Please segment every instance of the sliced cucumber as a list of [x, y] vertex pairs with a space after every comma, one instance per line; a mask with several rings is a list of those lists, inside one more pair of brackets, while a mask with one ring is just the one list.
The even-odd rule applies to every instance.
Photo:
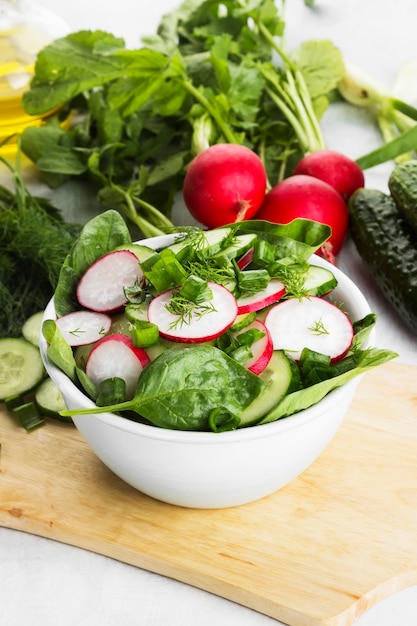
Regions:
[[67, 422], [72, 422], [71, 418], [61, 416], [59, 412], [67, 409], [63, 396], [56, 384], [50, 378], [46, 378], [36, 389], [35, 394], [35, 404], [38, 410], [41, 415]]
[[303, 288], [306, 292], [308, 294], [312, 296], [322, 296], [333, 290], [337, 285], [337, 280], [332, 272], [328, 269], [317, 266], [311, 265], [305, 275], [305, 280]]
[[148, 304], [149, 303], [145, 302], [140, 304], [130, 304], [126, 305], [125, 309], [125, 313], [126, 317], [129, 322], [134, 323], [138, 321], [147, 321], [148, 319], [147, 315], [148, 309]]
[[300, 385], [300, 377], [297, 365], [283, 351], [279, 350], [274, 352], [268, 365], [265, 370], [258, 376], [265, 381], [266, 386], [259, 396], [244, 410], [240, 416], [241, 421], [239, 426], [249, 426], [256, 423], [265, 415], [276, 406], [279, 401], [287, 394], [298, 389]]
[[22, 338], [5, 338], [0, 340], [0, 400], [5, 400], [10, 397], [25, 393], [33, 389], [45, 377], [45, 371], [40, 354], [39, 349], [27, 340]]
[[236, 235], [233, 239], [232, 244], [225, 248], [214, 254], [213, 253], [213, 258], [224, 256], [229, 259], [236, 258], [242, 255], [250, 249], [255, 243], [257, 239], [257, 234], [244, 234], [242, 235]]
[[[205, 257], [212, 256], [221, 250], [226, 239], [231, 234], [231, 228], [225, 227], [203, 232], [201, 238], [198, 243], [198, 252]], [[187, 238], [182, 241], [169, 245], [168, 248], [173, 251], [176, 256], [185, 248], [190, 245], [190, 241]]]
[[116, 248], [116, 250], [128, 250], [134, 253], [137, 257], [140, 262], [151, 256], [155, 251], [147, 246], [140, 244], [136, 244], [132, 243], [128, 244], [122, 245]]
[[28, 318], [23, 325], [22, 330], [22, 334], [24, 338], [35, 346], [39, 346], [39, 335], [44, 311], [39, 311]]

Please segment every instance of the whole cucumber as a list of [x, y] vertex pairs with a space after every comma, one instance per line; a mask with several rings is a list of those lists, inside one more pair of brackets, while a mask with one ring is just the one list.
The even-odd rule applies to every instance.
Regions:
[[385, 296], [390, 301], [406, 324], [417, 334], [417, 234], [401, 214], [392, 196], [377, 190], [363, 188], [357, 191], [351, 198], [349, 203], [350, 223], [350, 233], [359, 253]]
[[389, 177], [388, 184], [391, 194], [395, 201], [400, 212], [417, 233], [417, 160], [410, 160], [396, 166]]

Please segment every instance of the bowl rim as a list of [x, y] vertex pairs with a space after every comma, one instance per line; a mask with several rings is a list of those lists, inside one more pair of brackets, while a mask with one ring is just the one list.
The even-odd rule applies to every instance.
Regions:
[[[319, 417], [322, 411], [328, 411], [333, 405], [337, 405], [345, 395], [352, 393], [364, 374], [360, 374], [350, 381], [332, 391], [316, 404], [293, 415], [265, 424], [249, 426], [219, 433], [212, 432], [169, 429], [134, 421], [109, 412], [91, 415], [74, 416], [74, 422], [84, 418], [88, 419], [92, 417], [105, 424], [119, 430], [126, 431], [134, 435], [158, 440], [205, 444], [209, 442], [226, 443], [256, 439], [270, 436], [271, 434], [299, 427], [306, 423]], [[40, 352], [47, 373], [61, 391], [65, 388], [65, 396], [72, 398], [77, 405], [81, 404], [87, 408], [95, 407], [94, 402], [85, 395], [47, 356], [47, 342], [40, 330], [39, 343]], [[342, 288], [347, 289], [353, 294], [357, 308], [362, 311], [358, 319], [371, 312], [370, 306], [364, 295], [353, 281], [341, 270], [318, 255], [313, 254], [308, 261], [331, 270]], [[135, 241], [135, 244], [147, 245], [155, 249], [169, 244], [175, 239], [175, 235], [164, 235]], [[53, 296], [45, 308], [41, 326], [45, 320], [56, 319]], [[373, 328], [365, 345], [370, 345], [375, 333]]]

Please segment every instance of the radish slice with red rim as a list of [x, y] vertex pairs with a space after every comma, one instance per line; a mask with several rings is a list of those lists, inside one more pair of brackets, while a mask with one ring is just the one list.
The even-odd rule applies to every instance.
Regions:
[[252, 261], [254, 256], [254, 247], [251, 247], [250, 249], [237, 260], [237, 265], [240, 270], [242, 270], [248, 266]]
[[143, 284], [144, 277], [136, 255], [132, 251], [124, 249], [111, 252], [98, 259], [88, 268], [79, 281], [77, 288], [77, 299], [82, 306], [94, 311], [111, 312], [120, 309], [127, 301], [124, 289], [130, 287]]
[[270, 334], [264, 323], [259, 320], [255, 320], [241, 331], [233, 334], [236, 337], [254, 329], [264, 333], [263, 337], [256, 340], [251, 344], [250, 348], [252, 355], [243, 365], [249, 370], [255, 374], [259, 375], [267, 366], [273, 354], [273, 342]]
[[188, 343], [204, 342], [215, 339], [232, 325], [237, 315], [238, 309], [236, 299], [230, 291], [221, 285], [209, 281], [208, 285], [212, 293], [212, 299], [206, 301], [190, 310], [190, 315], [186, 317], [174, 314], [168, 310], [172, 299], [175, 294], [175, 290], [168, 290], [157, 296], [150, 302], [148, 313], [149, 321], [157, 325], [161, 336], [172, 341]]
[[86, 311], [85, 310], [72, 312], [57, 319], [56, 323], [64, 338], [70, 346], [74, 347], [93, 343], [99, 340], [109, 331], [112, 324], [112, 320], [110, 316], [104, 313], [99, 313], [92, 311]]
[[299, 360], [302, 351], [305, 347], [322, 354], [330, 356], [331, 361], [337, 361], [347, 353], [352, 343], [354, 333], [352, 324], [347, 316], [339, 307], [320, 297], [312, 296], [299, 299], [293, 298], [278, 303], [269, 310], [265, 318], [265, 324], [271, 334], [274, 350], [282, 349], [289, 353], [295, 360]]
[[249, 313], [253, 311], [258, 311], [280, 300], [285, 293], [286, 289], [283, 283], [277, 279], [271, 279], [265, 289], [254, 294], [238, 298], [238, 314]]
[[139, 376], [150, 360], [145, 350], [134, 346], [131, 339], [125, 335], [121, 334], [113, 334], [102, 338], [93, 348], [88, 357], [86, 365], [86, 373], [93, 383], [97, 386], [105, 380], [116, 377], [123, 379], [126, 385], [125, 399], [128, 400], [134, 397]]

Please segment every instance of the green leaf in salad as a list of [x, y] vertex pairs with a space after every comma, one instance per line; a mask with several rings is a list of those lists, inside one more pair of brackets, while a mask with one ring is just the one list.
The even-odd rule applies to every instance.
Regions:
[[374, 348], [370, 348], [357, 353], [355, 360], [355, 367], [338, 375], [329, 378], [290, 394], [284, 397], [275, 408], [266, 415], [258, 424], [269, 423], [294, 414], [306, 409], [317, 403], [333, 390], [344, 385], [358, 376], [399, 356], [392, 351]]
[[[135, 396], [132, 400], [113, 405], [83, 410], [72, 411], [71, 415], [120, 411], [133, 411], [156, 426], [172, 429], [208, 431], [214, 418], [212, 411], [219, 411], [237, 417], [261, 392], [264, 386], [263, 380], [251, 372], [220, 350], [213, 346], [200, 344], [195, 346], [167, 349], [146, 367], [139, 378]], [[237, 420], [232, 418], [229, 423], [235, 427]]]
[[42, 332], [44, 337], [48, 343], [47, 351], [47, 355], [51, 362], [55, 364], [60, 369], [75, 383], [77, 382], [76, 370], [77, 366], [72, 349], [64, 338], [59, 328], [54, 320], [44, 320], [42, 327]]
[[119, 246], [131, 243], [131, 237], [125, 222], [119, 213], [114, 210], [109, 210], [91, 219], [85, 224], [78, 238], [67, 255], [61, 269], [54, 296], [55, 308], [58, 317], [80, 308], [76, 298], [76, 287], [82, 275], [93, 262], [105, 254], [113, 250]]

